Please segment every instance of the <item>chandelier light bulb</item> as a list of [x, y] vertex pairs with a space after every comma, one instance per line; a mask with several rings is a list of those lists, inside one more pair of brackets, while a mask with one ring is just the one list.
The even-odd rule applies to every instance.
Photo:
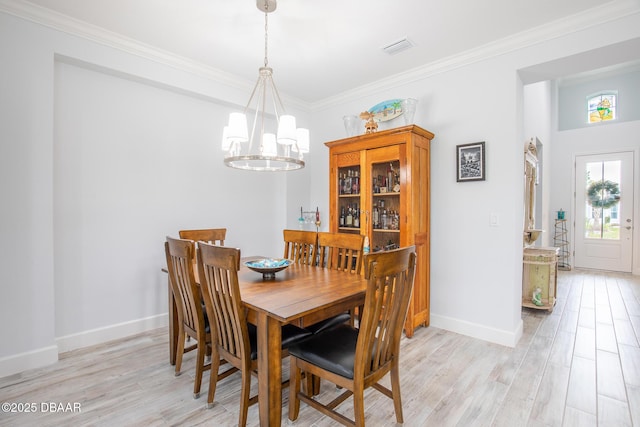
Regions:
[[248, 132], [246, 115], [242, 113], [235, 112], [230, 114], [229, 118], [228, 133], [228, 137], [231, 142], [244, 142], [248, 141]]
[[271, 133], [265, 133], [263, 136], [262, 146], [261, 151], [261, 155], [269, 157], [273, 157], [277, 156], [277, 149], [276, 138], [275, 134]]
[[278, 126], [278, 134], [277, 143], [284, 145], [291, 145], [295, 144], [297, 138], [296, 133], [296, 120], [294, 116], [290, 115], [281, 115]]

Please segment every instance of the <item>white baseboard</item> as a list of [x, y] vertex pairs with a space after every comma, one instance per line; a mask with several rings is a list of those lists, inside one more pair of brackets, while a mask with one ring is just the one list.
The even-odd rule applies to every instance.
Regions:
[[103, 343], [109, 341], [122, 338], [168, 325], [168, 314], [164, 313], [146, 318], [125, 322], [91, 330], [56, 338], [59, 353], [62, 353], [73, 350]]
[[58, 355], [65, 352], [102, 343], [113, 340], [123, 338], [157, 328], [168, 326], [168, 314], [164, 313], [146, 318], [130, 321], [56, 338], [56, 345], [46, 347], [19, 354], [8, 356], [0, 359], [0, 378], [22, 372], [26, 370], [43, 367], [58, 362]]
[[0, 359], [0, 378], [15, 374], [30, 369], [38, 368], [56, 363], [58, 360], [58, 347], [55, 345], [50, 346], [31, 351], [9, 356]]
[[514, 348], [523, 334], [523, 323], [521, 318], [514, 331], [502, 330], [488, 327], [474, 323], [435, 314], [432, 311], [430, 319], [430, 325], [438, 328], [447, 330], [464, 335], [505, 346]]

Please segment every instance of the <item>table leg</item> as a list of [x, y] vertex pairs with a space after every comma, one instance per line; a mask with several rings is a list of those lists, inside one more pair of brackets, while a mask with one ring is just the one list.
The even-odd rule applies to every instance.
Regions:
[[168, 303], [169, 325], [169, 344], [170, 364], [175, 366], [176, 360], [176, 353], [178, 337], [178, 331], [177, 324], [178, 322], [177, 309], [172, 289], [168, 278]]
[[281, 425], [282, 402], [281, 389], [282, 368], [281, 361], [281, 323], [270, 317], [265, 313], [259, 313], [257, 322], [258, 356], [259, 404], [260, 426], [277, 427]]

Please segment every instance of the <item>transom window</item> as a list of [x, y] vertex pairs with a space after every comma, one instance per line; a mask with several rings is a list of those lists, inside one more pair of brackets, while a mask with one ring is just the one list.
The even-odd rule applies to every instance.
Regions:
[[587, 119], [588, 123], [597, 123], [616, 119], [617, 115], [617, 92], [613, 91], [602, 93], [588, 97], [587, 101], [588, 105], [588, 117]]

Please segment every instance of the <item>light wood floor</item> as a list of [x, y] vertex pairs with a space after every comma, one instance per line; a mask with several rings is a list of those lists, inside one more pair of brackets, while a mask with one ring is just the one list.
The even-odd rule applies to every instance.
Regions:
[[[523, 311], [524, 334], [516, 348], [507, 348], [431, 327], [418, 329], [413, 339], [403, 339], [401, 377], [405, 426], [640, 426], [640, 280], [638, 276], [581, 271], [560, 272], [558, 302], [552, 314], [527, 309]], [[203, 384], [202, 396], [196, 400], [191, 397], [194, 360], [193, 352], [186, 357], [181, 376], [175, 378], [168, 362], [168, 339], [166, 330], [156, 330], [144, 334], [64, 354], [56, 365], [0, 379], [0, 402], [37, 403], [37, 413], [7, 414], [0, 411], [0, 425], [7, 426], [196, 425], [229, 426], [236, 425], [240, 382], [237, 373], [218, 385], [215, 406], [205, 409], [207, 384]], [[392, 402], [373, 389], [365, 397], [367, 426], [396, 425]], [[301, 403], [300, 418], [292, 426], [335, 426], [334, 422]], [[41, 402], [80, 403], [81, 413], [41, 412]], [[337, 393], [335, 387], [323, 381], [321, 400]], [[249, 426], [258, 426], [258, 407], [249, 408]], [[347, 416], [352, 414], [350, 398], [341, 406]], [[283, 425], [289, 425], [284, 393]], [[254, 378], [253, 393], [257, 390]]]

